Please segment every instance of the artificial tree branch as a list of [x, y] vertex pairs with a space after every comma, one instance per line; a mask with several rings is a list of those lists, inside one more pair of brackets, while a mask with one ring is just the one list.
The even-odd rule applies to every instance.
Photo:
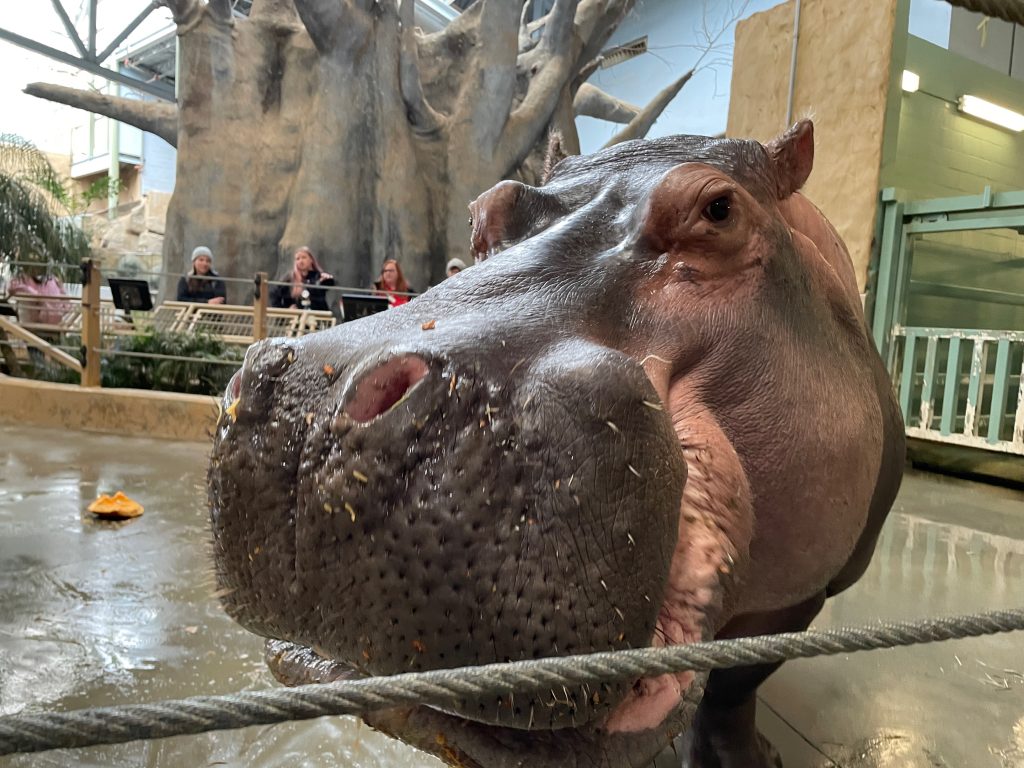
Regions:
[[629, 123], [625, 128], [609, 140], [604, 146], [606, 148], [625, 141], [644, 137], [667, 106], [689, 80], [695, 72], [691, 70], [658, 93], [654, 99], [638, 114]]
[[[636, 0], [582, 0], [576, 18], [577, 32], [584, 42], [576, 63], [578, 69], [589, 65], [599, 58], [600, 54], [611, 35], [625, 16], [634, 6]], [[579, 83], [586, 79], [580, 78]]]
[[453, 120], [455, 124], [468, 126], [471, 141], [484, 156], [489, 156], [498, 144], [508, 117], [515, 93], [517, 71], [519, 0], [478, 0], [477, 4], [482, 6], [477, 34], [477, 48], [469, 59], [462, 80], [462, 86]]
[[359, 47], [371, 30], [371, 22], [365, 11], [355, 6], [355, 0], [294, 0], [296, 9], [301, 20], [318, 51], [327, 54], [339, 51], [350, 53]]
[[230, 0], [209, 0], [208, 5], [211, 13], [216, 19], [222, 23], [233, 23], [233, 15], [232, 4]]
[[568, 155], [578, 155], [581, 151], [578, 132], [576, 127], [571, 84], [567, 82], [563, 87], [556, 105], [551, 125], [557, 127], [560, 133], [560, 145], [563, 152]]
[[174, 22], [178, 25], [182, 25], [187, 24], [192, 21], [195, 14], [201, 10], [201, 5], [198, 0], [160, 0], [160, 4], [166, 7], [171, 11]]
[[523, 6], [520, 18], [519, 30], [518, 47], [520, 53], [526, 52], [534, 47], [538, 43], [532, 36], [531, 23], [527, 21], [527, 15], [532, 7], [532, 3], [528, 1]]
[[500, 166], [504, 175], [520, 165], [539, 140], [552, 117], [559, 98], [572, 76], [572, 65], [575, 60], [573, 46], [565, 45], [560, 51], [556, 51], [549, 57], [531, 81], [526, 96], [509, 117], [503, 137]]
[[158, 136], [173, 146], [177, 146], [178, 110], [176, 105], [162, 101], [144, 101], [114, 96], [52, 84], [35, 82], [29, 84], [22, 90], [26, 94], [103, 115], [118, 121], [126, 123]]
[[401, 0], [400, 10], [401, 28], [400, 71], [399, 71], [402, 96], [406, 105], [408, 119], [417, 133], [431, 135], [438, 133], [446, 122], [445, 117], [436, 111], [429, 103], [423, 91], [419, 63], [418, 44], [414, 20], [415, 0]]
[[289, 22], [293, 22], [297, 21], [297, 15], [295, 6], [293, 0], [253, 0], [249, 14], [249, 18], [262, 18], [275, 19], [279, 21]]
[[574, 17], [580, 0], [556, 0], [550, 12], [537, 22], [544, 30], [540, 40], [523, 52], [518, 61], [519, 70], [528, 72], [533, 75], [542, 70], [553, 53], [562, 51], [572, 43], [572, 36], [574, 29]]
[[573, 82], [573, 87], [578, 90], [600, 66], [604, 60], [604, 56], [599, 56], [580, 67], [579, 67]]
[[481, 2], [475, 2], [460, 14], [440, 31], [426, 36], [426, 40], [433, 42], [440, 41], [437, 47], [441, 49], [451, 48], [456, 41], [469, 35], [476, 35], [478, 30], [482, 4]]
[[589, 83], [583, 83], [577, 90], [573, 103], [573, 111], [576, 116], [586, 116], [621, 124], [627, 124], [641, 112], [640, 108], [616, 98]]
[[579, 0], [556, 0], [548, 15], [541, 42], [541, 47], [548, 52], [559, 51], [569, 44], [573, 31], [575, 18]]
[[[534, 38], [534, 34], [539, 30], [545, 27], [549, 17], [549, 13], [538, 19], [528, 23], [520, 29], [520, 45], [521, 43], [520, 53], [532, 50], [539, 42], [541, 38]], [[524, 43], [524, 37], [526, 42], [525, 47], [523, 47]]]

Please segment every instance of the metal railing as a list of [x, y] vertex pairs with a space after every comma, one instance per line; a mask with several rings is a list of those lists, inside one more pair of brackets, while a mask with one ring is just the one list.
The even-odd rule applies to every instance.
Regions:
[[895, 326], [893, 330], [894, 357], [899, 361], [894, 374], [907, 435], [917, 438], [1014, 454], [1024, 455], [1024, 390], [1020, 387], [1024, 368], [1024, 332]]
[[[271, 287], [285, 284], [269, 280], [266, 273], [257, 273], [253, 279], [218, 278], [226, 283], [236, 283], [236, 294], [253, 296], [251, 305], [164, 301], [145, 311], [119, 309], [110, 296], [99, 268], [92, 262], [83, 262], [82, 285], [67, 285], [67, 295], [35, 295], [14, 293], [9, 299], [18, 317], [6, 320], [10, 328], [0, 328], [0, 341], [9, 365], [13, 351], [15, 361], [31, 363], [29, 350], [35, 348], [51, 361], [80, 373], [82, 386], [100, 386], [100, 358], [117, 356], [157, 358], [181, 362], [181, 357], [129, 350], [126, 338], [153, 332], [169, 334], [201, 334], [233, 347], [243, 347], [268, 337], [298, 337], [334, 326], [342, 317], [342, 313], [304, 308], [278, 308], [270, 305]], [[343, 295], [374, 295], [371, 289], [333, 286], [325, 289], [335, 303]], [[193, 358], [196, 362], [236, 366], [240, 363], [232, 354], [229, 359]], [[144, 273], [150, 276], [149, 285], [155, 285], [153, 277], [176, 280], [181, 274]]]

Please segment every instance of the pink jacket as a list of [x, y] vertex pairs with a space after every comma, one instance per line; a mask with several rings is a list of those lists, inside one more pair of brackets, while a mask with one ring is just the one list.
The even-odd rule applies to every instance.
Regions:
[[[18, 308], [19, 319], [22, 323], [58, 325], [69, 307], [67, 302], [54, 300], [44, 301], [29, 299]], [[60, 297], [65, 295], [65, 290], [60, 280], [54, 276], [49, 276], [39, 283], [33, 278], [20, 274], [9, 282], [8, 291], [11, 296], [42, 297], [51, 296]]]

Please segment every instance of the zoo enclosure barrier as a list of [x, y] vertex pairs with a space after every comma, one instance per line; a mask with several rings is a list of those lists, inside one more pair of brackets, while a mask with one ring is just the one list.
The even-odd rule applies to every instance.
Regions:
[[[164, 300], [145, 310], [119, 308], [110, 289], [106, 288], [101, 270], [91, 261], [83, 262], [81, 285], [68, 284], [64, 296], [11, 295], [18, 319], [0, 315], [0, 341], [9, 367], [29, 362], [28, 348], [36, 349], [46, 358], [78, 375], [82, 386], [100, 387], [100, 359], [108, 356], [238, 367], [243, 350], [254, 342], [270, 337], [295, 338], [328, 328], [345, 319], [339, 302], [341, 295], [374, 296], [371, 289], [333, 286], [328, 289], [331, 303], [340, 305], [336, 311], [320, 311], [307, 308], [286, 309], [270, 306], [270, 288], [288, 284], [269, 280], [266, 272], [258, 272], [251, 279], [219, 277], [223, 282], [241, 287], [235, 293], [251, 293], [252, 304], [212, 304]], [[126, 350], [124, 340], [154, 332], [166, 334], [199, 334], [218, 340], [230, 350], [228, 355], [181, 356]], [[173, 273], [137, 272], [151, 279], [142, 281], [148, 288], [162, 283], [171, 286], [183, 275]]]
[[907, 202], [898, 199], [893, 188], [882, 191], [874, 286], [868, 308], [873, 337], [894, 382], [908, 437], [1024, 456], [1024, 284], [1018, 268], [1024, 261], [1024, 191], [994, 193], [988, 186], [980, 195]]
[[864, 650], [887, 648], [1024, 630], [1024, 608], [909, 622], [885, 623], [867, 627], [803, 632], [705, 642], [671, 647], [637, 649], [422, 672], [217, 696], [205, 696], [182, 700], [54, 713], [24, 714], [0, 717], [0, 755], [110, 744], [344, 714], [358, 714], [397, 706], [432, 705], [451, 708], [469, 698], [490, 697], [496, 700], [516, 694], [565, 691], [569, 688], [685, 671], [746, 666]]

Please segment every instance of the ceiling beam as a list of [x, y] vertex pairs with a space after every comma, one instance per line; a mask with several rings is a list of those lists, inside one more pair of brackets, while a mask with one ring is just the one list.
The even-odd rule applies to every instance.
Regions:
[[166, 84], [141, 81], [100, 65], [93, 61], [67, 53], [22, 36], [0, 27], [0, 38], [18, 46], [96, 75], [171, 102], [175, 101], [174, 89]]

